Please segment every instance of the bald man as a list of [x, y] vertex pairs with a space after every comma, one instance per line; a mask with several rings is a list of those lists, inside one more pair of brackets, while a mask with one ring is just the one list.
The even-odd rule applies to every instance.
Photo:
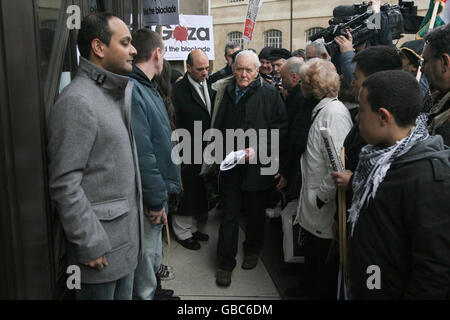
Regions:
[[[206, 82], [209, 69], [209, 63], [207, 55], [202, 50], [194, 50], [188, 55], [187, 62], [187, 72], [182, 79], [174, 85], [172, 98], [176, 113], [176, 127], [185, 129], [189, 131], [192, 138], [194, 135], [194, 121], [200, 121], [202, 126], [202, 137], [205, 130], [210, 128], [212, 110], [213, 92]], [[194, 143], [192, 143], [191, 156], [191, 161], [188, 163], [182, 163], [182, 168], [181, 173], [184, 192], [183, 193], [177, 214], [172, 216], [172, 225], [176, 239], [184, 248], [192, 250], [199, 250], [201, 247], [199, 241], [207, 241], [210, 237], [202, 231], [207, 220], [208, 206], [205, 185], [203, 180], [199, 175], [202, 165], [201, 163], [194, 164]], [[201, 150], [203, 155], [204, 144]], [[196, 158], [202, 158], [202, 154]]]

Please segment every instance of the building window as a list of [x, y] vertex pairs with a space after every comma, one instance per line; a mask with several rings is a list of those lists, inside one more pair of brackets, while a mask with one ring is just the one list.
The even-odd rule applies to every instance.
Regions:
[[281, 31], [272, 29], [273, 30], [269, 30], [264, 33], [264, 46], [267, 47], [282, 48], [282, 33]]
[[306, 30], [305, 35], [306, 33], [306, 41], [309, 41], [310, 37], [323, 30], [325, 29], [321, 27], [312, 27], [314, 28], [309, 28], [311, 29]]
[[245, 0], [230, 0], [231, 3], [239, 2], [243, 2]]
[[232, 42], [240, 45], [241, 48], [243, 48], [243, 36], [242, 32], [235, 31], [228, 34], [228, 42]]

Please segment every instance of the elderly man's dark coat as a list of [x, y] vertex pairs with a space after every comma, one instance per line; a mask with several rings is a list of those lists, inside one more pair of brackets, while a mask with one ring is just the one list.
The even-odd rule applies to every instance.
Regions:
[[[237, 104], [235, 102], [235, 94], [236, 82], [235, 78], [223, 83], [226, 87], [223, 97], [218, 106], [217, 115], [213, 127], [221, 130], [224, 135], [226, 129], [236, 129], [240, 128], [245, 131], [249, 129], [256, 129], [258, 133], [260, 129], [267, 129], [268, 135], [267, 147], [270, 151], [270, 143], [279, 143], [279, 147], [283, 146], [287, 135], [288, 123], [287, 116], [283, 102], [279, 93], [274, 87], [268, 84], [258, 76], [248, 87], [246, 91]], [[258, 160], [258, 164], [249, 164], [245, 166], [244, 171], [243, 182], [241, 188], [245, 191], [260, 191], [268, 189], [273, 186], [273, 176], [267, 175], [261, 175], [261, 167], [269, 167], [269, 165], [262, 165]], [[279, 129], [279, 141], [274, 142], [270, 140], [270, 129]], [[241, 123], [235, 123], [230, 127], [227, 122], [230, 118], [230, 113], [234, 115], [242, 120]], [[242, 117], [236, 116], [239, 113]]]

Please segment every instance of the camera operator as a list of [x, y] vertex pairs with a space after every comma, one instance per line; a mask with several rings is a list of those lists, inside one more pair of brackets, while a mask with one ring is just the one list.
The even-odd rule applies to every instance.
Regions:
[[340, 54], [337, 60], [339, 65], [338, 68], [344, 76], [344, 80], [349, 87], [354, 79], [353, 74], [355, 68], [355, 64], [351, 62], [356, 53], [364, 49], [369, 46], [380, 45], [384, 45], [393, 46], [392, 41], [392, 33], [389, 28], [389, 22], [386, 13], [382, 12], [380, 8], [381, 8], [380, 0], [369, 1], [373, 14], [380, 14], [380, 28], [372, 38], [354, 48], [353, 43], [353, 38], [350, 30], [346, 29], [347, 36], [338, 36], [334, 38], [335, 42], [339, 45], [340, 50]]

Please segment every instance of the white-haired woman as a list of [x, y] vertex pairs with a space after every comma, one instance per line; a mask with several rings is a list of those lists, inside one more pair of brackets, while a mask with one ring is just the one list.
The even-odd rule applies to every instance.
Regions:
[[335, 200], [335, 185], [331, 176], [332, 169], [320, 130], [323, 126], [329, 129], [335, 145], [338, 151], [342, 148], [345, 137], [352, 127], [352, 121], [349, 111], [337, 98], [340, 85], [339, 77], [333, 64], [326, 60], [315, 58], [305, 63], [300, 72], [302, 93], [305, 97], [320, 100], [313, 110], [311, 118], [312, 123], [309, 131], [306, 149], [301, 158], [302, 185], [296, 219], [305, 234], [305, 278], [309, 282], [304, 285], [309, 295], [314, 298], [336, 298], [336, 287], [337, 267], [330, 268], [325, 262], [332, 238], [332, 225], [336, 209]]

